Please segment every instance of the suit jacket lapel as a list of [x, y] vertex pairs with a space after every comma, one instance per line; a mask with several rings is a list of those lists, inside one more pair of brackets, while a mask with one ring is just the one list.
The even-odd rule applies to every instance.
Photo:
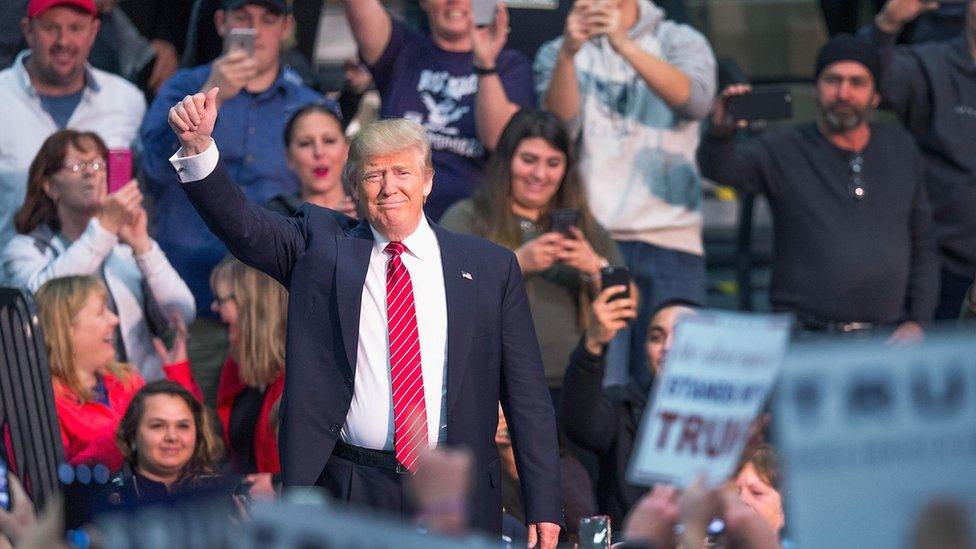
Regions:
[[461, 274], [469, 254], [454, 241], [453, 235], [436, 225], [431, 224], [438, 239], [441, 256], [447, 306], [447, 359], [446, 372], [448, 384], [447, 396], [448, 416], [457, 400], [466, 369], [469, 363], [468, 356], [474, 323], [472, 315], [477, 313], [470, 308], [475, 301], [476, 280], [464, 279]]
[[362, 221], [346, 234], [336, 236], [337, 247], [336, 268], [336, 299], [344, 348], [351, 371], [350, 375], [355, 375], [362, 294], [374, 241], [368, 223]]

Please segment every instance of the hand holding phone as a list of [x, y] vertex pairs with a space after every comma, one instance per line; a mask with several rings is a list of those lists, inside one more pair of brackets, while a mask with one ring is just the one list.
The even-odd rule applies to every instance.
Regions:
[[611, 528], [610, 517], [606, 515], [597, 515], [599, 516], [584, 517], [580, 519], [579, 532], [579, 549], [610, 549], [612, 540], [611, 537]]
[[254, 28], [233, 28], [229, 30], [224, 42], [224, 54], [234, 50], [242, 50], [246, 52], [248, 56], [253, 57], [255, 44], [256, 32]]
[[556, 209], [550, 215], [550, 232], [555, 232], [560, 233], [569, 238], [574, 238], [570, 228], [578, 225], [579, 217], [579, 210], [566, 208], [567, 209]]
[[475, 26], [480, 27], [490, 26], [494, 23], [498, 2], [501, 0], [472, 0], [472, 15]]
[[792, 117], [793, 109], [793, 101], [791, 92], [784, 88], [775, 87], [769, 88], [754, 89], [748, 93], [729, 97], [727, 101], [727, 110], [733, 121], [745, 121], [750, 122], [762, 120], [767, 121], [788, 119]]
[[630, 297], [630, 289], [631, 277], [627, 267], [608, 266], [601, 269], [601, 287], [605, 289], [614, 286], [624, 286], [626, 290], [611, 297], [608, 302]]
[[107, 165], [108, 193], [113, 194], [132, 179], [133, 171], [133, 161], [131, 149], [111, 149], [108, 156]]

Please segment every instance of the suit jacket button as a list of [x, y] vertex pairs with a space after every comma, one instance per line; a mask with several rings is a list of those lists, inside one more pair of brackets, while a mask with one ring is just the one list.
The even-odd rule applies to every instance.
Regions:
[[341, 428], [338, 424], [334, 424], [330, 426], [330, 431], [334, 434], [336, 434], [340, 432]]
[[344, 380], [345, 385], [350, 388], [353, 387], [353, 381], [352, 379], [347, 377]]

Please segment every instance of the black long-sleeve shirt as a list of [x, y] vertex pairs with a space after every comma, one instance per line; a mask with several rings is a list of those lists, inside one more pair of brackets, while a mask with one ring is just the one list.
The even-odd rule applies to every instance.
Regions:
[[590, 354], [581, 342], [573, 351], [563, 380], [559, 421], [566, 434], [573, 442], [596, 453], [599, 461], [599, 477], [597, 489], [597, 503], [600, 512], [610, 515], [615, 529], [622, 529], [624, 519], [631, 508], [648, 489], [628, 484], [626, 474], [649, 389], [635, 383], [603, 389], [602, 384], [605, 371], [605, 357]]
[[938, 265], [931, 214], [924, 183], [922, 159], [910, 135], [895, 125], [871, 125], [871, 138], [863, 152], [862, 177], [865, 194], [861, 200], [852, 196], [851, 154], [832, 145], [813, 123], [760, 135], [744, 142], [707, 136], [699, 149], [699, 165], [705, 176], [748, 193], [764, 193], [771, 207], [775, 233], [771, 299], [773, 307], [833, 321], [893, 324], [904, 320], [931, 321], [938, 296]]

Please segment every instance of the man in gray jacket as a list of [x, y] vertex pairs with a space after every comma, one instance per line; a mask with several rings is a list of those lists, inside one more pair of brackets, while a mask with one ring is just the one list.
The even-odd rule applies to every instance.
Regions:
[[955, 319], [968, 290], [976, 275], [976, 196], [976, 1], [969, 1], [965, 32], [953, 40], [895, 47], [895, 40], [903, 26], [921, 15], [938, 7], [938, 2], [917, 0], [889, 0], [871, 25], [862, 30], [862, 34], [872, 40], [881, 52], [884, 76], [879, 83], [881, 107], [895, 112], [916, 140], [924, 159], [927, 188], [932, 207], [941, 262], [941, 294], [936, 319]]

